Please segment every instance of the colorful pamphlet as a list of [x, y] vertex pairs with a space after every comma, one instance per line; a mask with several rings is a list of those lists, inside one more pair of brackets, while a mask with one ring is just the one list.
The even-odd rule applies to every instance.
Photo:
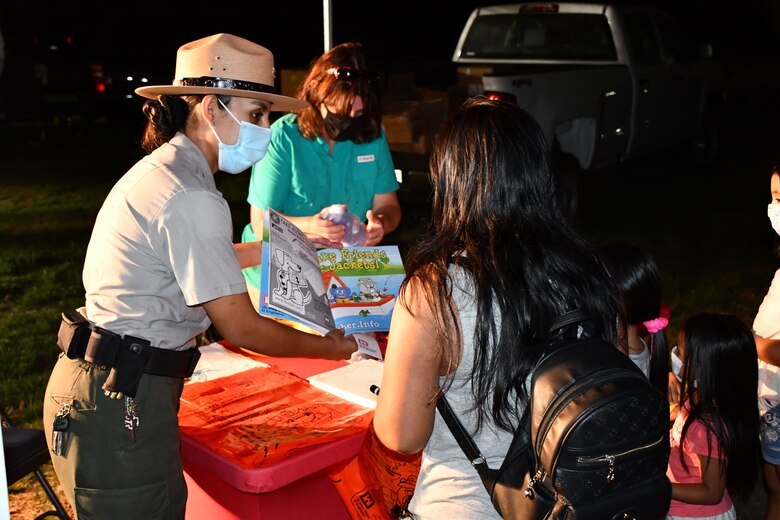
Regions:
[[383, 331], [388, 331], [393, 311], [405, 273], [399, 249], [397, 245], [377, 246], [359, 246], [317, 250], [300, 229], [276, 211], [269, 209], [266, 213], [263, 232], [261, 289], [259, 314], [303, 325], [322, 335], [339, 327], [347, 334]]

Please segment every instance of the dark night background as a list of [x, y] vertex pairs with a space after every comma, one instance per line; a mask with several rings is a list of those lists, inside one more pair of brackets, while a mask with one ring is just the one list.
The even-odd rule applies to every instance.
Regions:
[[[6, 103], [20, 109], [15, 94], [25, 90], [23, 84], [33, 62], [54, 60], [50, 45], [59, 45], [58, 58], [67, 70], [60, 72], [49, 63], [49, 82], [68, 81], [64, 76], [93, 63], [101, 63], [106, 74], [143, 73], [152, 81], [170, 83], [174, 69], [176, 49], [181, 44], [216, 32], [231, 32], [266, 46], [274, 52], [277, 71], [284, 68], [304, 68], [323, 51], [323, 3], [318, 0], [294, 2], [235, 2], [215, 4], [105, 2], [47, 2], [29, 0], [3, 3], [0, 7], [0, 28], [5, 40], [6, 65], [0, 84]], [[473, 7], [501, 2], [400, 0], [381, 2], [346, 0], [332, 0], [333, 42], [358, 40], [370, 47], [384, 71], [413, 69], [422, 85], [451, 82], [455, 70], [449, 63], [461, 29]], [[780, 57], [777, 43], [780, 36], [780, 3], [775, 0], [745, 0], [732, 2], [704, 0], [665, 0], [651, 2], [673, 14], [693, 42], [712, 43], [716, 56], [725, 64], [741, 70], [747, 65], [766, 64], [766, 73], [773, 74]]]
[[[266, 46], [274, 52], [281, 67], [304, 66], [322, 50], [322, 2], [318, 0], [291, 2], [232, 2], [225, 4], [164, 3], [102, 2], [47, 2], [28, 0], [4, 3], [0, 8], [0, 28], [6, 36], [8, 51], [17, 50], [22, 52], [33, 36], [54, 40], [69, 35], [96, 60], [159, 64], [164, 71], [171, 70], [176, 48], [179, 44], [216, 32], [232, 32]], [[414, 62], [422, 60], [449, 60], [461, 28], [473, 8], [500, 2], [401, 0], [379, 2], [348, 0], [332, 0], [334, 42], [356, 39], [368, 45], [382, 62]], [[648, 2], [668, 11], [678, 19], [693, 40], [711, 42], [725, 59], [738, 55], [751, 57], [775, 55], [780, 22], [780, 3], [775, 0], [743, 0], [730, 2], [706, 0], [664, 0]]]
[[[139, 110], [143, 100], [128, 90], [109, 88], [103, 97], [96, 97], [92, 65], [97, 65], [107, 79], [142, 74], [153, 84], [171, 84], [177, 48], [184, 43], [219, 32], [233, 33], [264, 45], [274, 53], [278, 80], [282, 69], [304, 69], [323, 52], [323, 0], [202, 3], [190, 2], [160, 2], [0, 0], [0, 28], [5, 44], [5, 65], [0, 76], [0, 175], [0, 190], [54, 180], [72, 182], [74, 194], [85, 182], [107, 187], [140, 157], [141, 149], [133, 143], [145, 121]], [[658, 258], [667, 298], [676, 305], [672, 318], [678, 321], [708, 305], [733, 312], [751, 320], [776, 267], [774, 236], [766, 218], [769, 165], [780, 160], [777, 132], [780, 104], [780, 0], [616, 0], [620, 3], [648, 3], [670, 12], [693, 43], [709, 43], [727, 73], [728, 107], [722, 130], [721, 157], [716, 164], [702, 171], [691, 171], [673, 153], [617, 166], [583, 181], [584, 222], [598, 239], [628, 237]], [[356, 39], [371, 49], [384, 72], [414, 71], [418, 85], [445, 87], [455, 82], [455, 67], [450, 61], [461, 30], [474, 7], [511, 2], [440, 0], [332, 0], [333, 44]], [[414, 183], [400, 193], [408, 235], [414, 237], [431, 211], [426, 192], [414, 193]], [[220, 187], [232, 187], [236, 206], [234, 229], [241, 230], [248, 219], [244, 200], [249, 176], [221, 176]], [[54, 277], [63, 259], [35, 253], [19, 263]], [[748, 509], [740, 508], [740, 519], [761, 519], [765, 497], [760, 486]], [[6, 295], [11, 320], [38, 315]], [[59, 234], [53, 240], [86, 244], [88, 236]], [[18, 234], [23, 241], [36, 239], [40, 231], [36, 223]], [[75, 222], [86, 219], [90, 228], [90, 215], [79, 215]], [[41, 84], [41, 74], [47, 75], [48, 85]], [[72, 222], [63, 222], [62, 229], [69, 230]]]

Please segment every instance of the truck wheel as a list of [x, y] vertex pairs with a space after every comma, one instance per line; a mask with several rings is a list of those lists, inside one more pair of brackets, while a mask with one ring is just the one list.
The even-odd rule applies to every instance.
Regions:
[[570, 154], [566, 153], [556, 153], [553, 157], [553, 172], [558, 185], [559, 204], [564, 214], [571, 223], [575, 222], [578, 215], [579, 197], [580, 193], [579, 184], [582, 171], [576, 158]]

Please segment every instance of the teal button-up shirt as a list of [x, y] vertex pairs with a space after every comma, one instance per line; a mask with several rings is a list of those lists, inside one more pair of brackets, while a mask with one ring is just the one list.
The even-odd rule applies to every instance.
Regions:
[[[253, 167], [247, 200], [252, 206], [263, 209], [272, 208], [289, 216], [310, 216], [333, 204], [346, 204], [351, 212], [364, 221], [366, 212], [372, 208], [374, 195], [395, 192], [399, 186], [396, 178], [389, 148], [384, 135], [368, 143], [360, 144], [349, 141], [336, 142], [331, 155], [328, 142], [318, 136], [315, 140], [304, 139], [297, 127], [297, 114], [286, 114], [272, 124], [272, 139], [266, 156]], [[259, 286], [259, 268], [243, 269], [246, 278], [255, 286]], [[242, 235], [242, 241], [247, 242], [259, 240], [248, 223]]]

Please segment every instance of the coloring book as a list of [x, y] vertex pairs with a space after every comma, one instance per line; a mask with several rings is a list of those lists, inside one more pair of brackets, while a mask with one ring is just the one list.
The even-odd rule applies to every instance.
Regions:
[[270, 317], [301, 324], [320, 334], [324, 334], [338, 327], [348, 334], [389, 330], [392, 314], [405, 273], [398, 245], [358, 246], [317, 250], [301, 230], [276, 211], [269, 208], [266, 212], [262, 238], [262, 271], [260, 293], [260, 314]]

